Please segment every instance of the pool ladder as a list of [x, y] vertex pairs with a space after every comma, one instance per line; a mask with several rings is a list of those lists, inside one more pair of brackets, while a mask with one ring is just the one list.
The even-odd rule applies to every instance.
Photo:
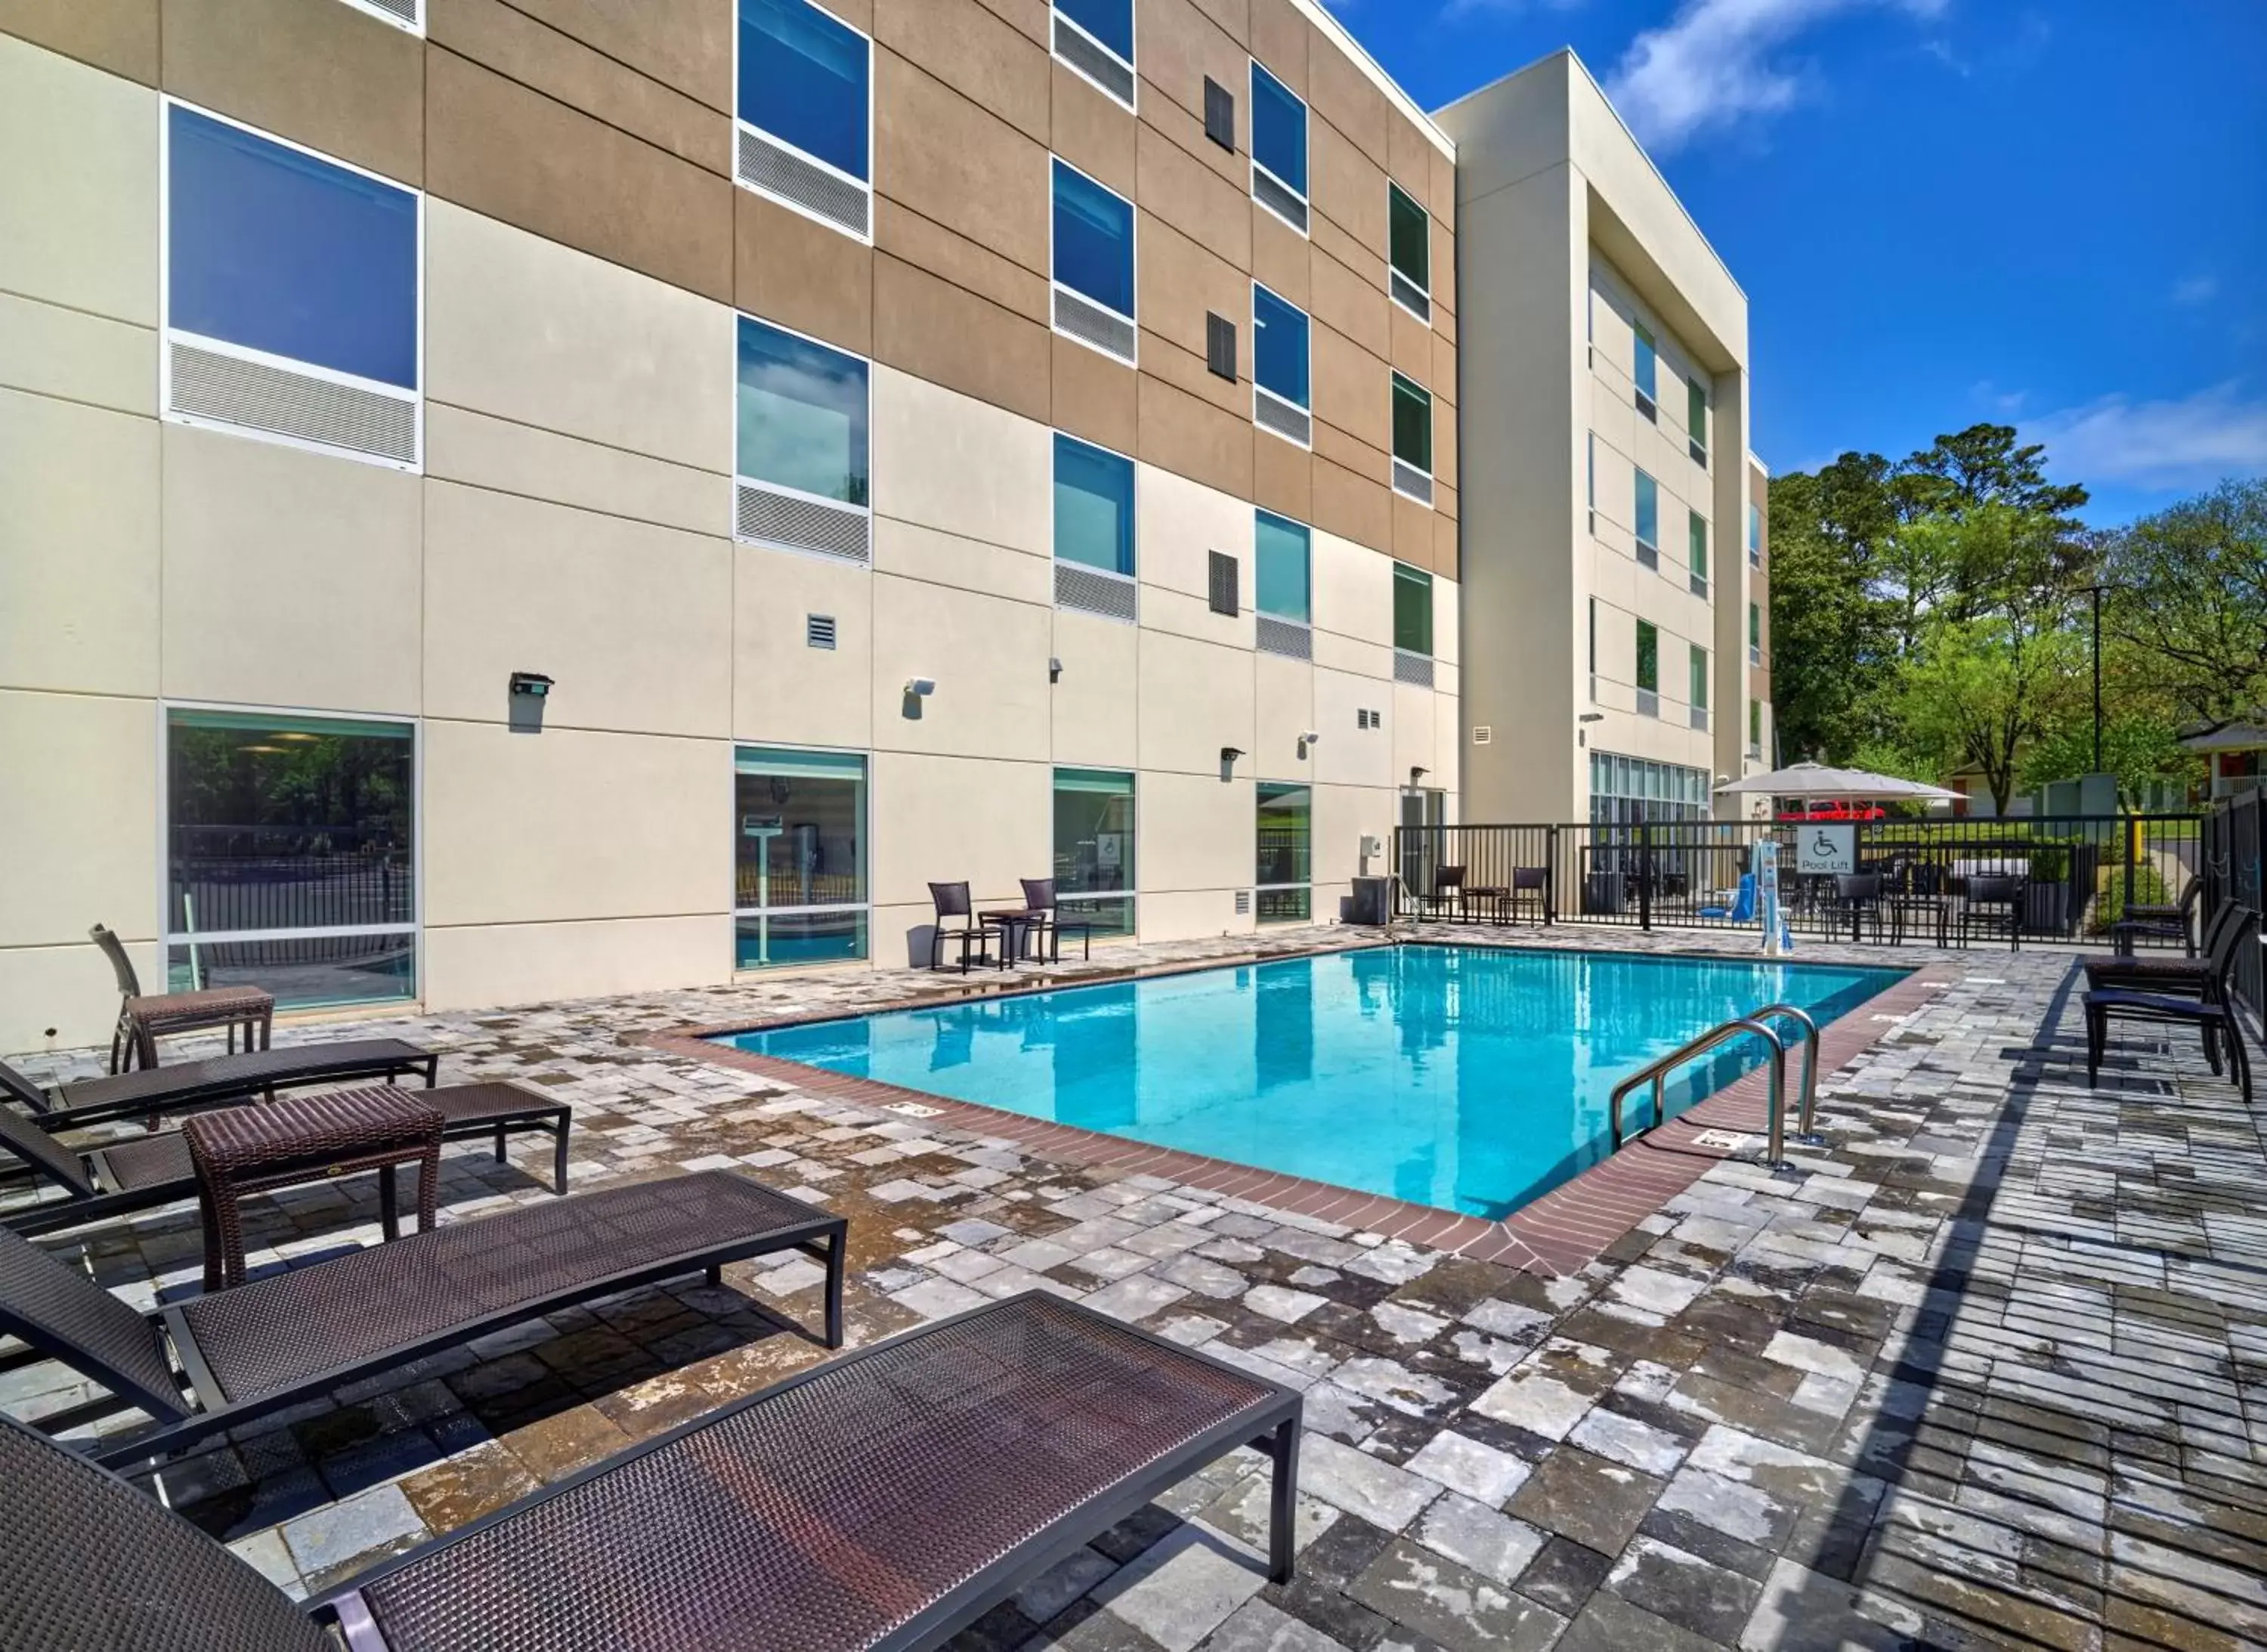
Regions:
[[1793, 1021], [1804, 1045], [1795, 1142], [1808, 1148], [1823, 1145], [1813, 1129], [1820, 1041], [1818, 1027], [1811, 1016], [1794, 1004], [1774, 1003], [1720, 1024], [1621, 1080], [1610, 1094], [1610, 1114], [1613, 1147], [1616, 1151], [1644, 1130], [1625, 1133], [1622, 1122], [1625, 1098], [1641, 1087], [1651, 1086], [1652, 1128], [1663, 1121], [1665, 1078], [1676, 1068], [1746, 1036], [1758, 1036], [1766, 1043], [1770, 1069], [1766, 1167], [1775, 1170], [1786, 1167], [1785, 1091], [1787, 1040], [1770, 1024], [1774, 1018]]

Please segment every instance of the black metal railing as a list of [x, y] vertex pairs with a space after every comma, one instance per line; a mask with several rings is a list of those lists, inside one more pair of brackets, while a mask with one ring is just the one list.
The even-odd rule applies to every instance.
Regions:
[[174, 828], [169, 837], [169, 930], [176, 935], [347, 928], [412, 922], [415, 914], [414, 868], [409, 846], [390, 836], [363, 835], [344, 830], [313, 833], [291, 829], [220, 826]]
[[[2226, 902], [2231, 902], [2256, 919], [2263, 917], [2262, 837], [2263, 818], [2260, 793], [2252, 790], [2219, 801], [2205, 819], [2202, 870], [2205, 880], [2204, 906], [2209, 913]], [[2267, 1022], [2267, 968], [2263, 968], [2260, 948], [2254, 947], [2239, 955], [2234, 981], [2236, 993], [2256, 1017]]]
[[[2193, 813], [2004, 819], [1655, 822], [1399, 827], [1393, 848], [1403, 915], [1482, 918], [1568, 920], [1636, 928], [1755, 929], [1760, 925], [1752, 877], [1758, 842], [1778, 844], [1781, 913], [1794, 932], [1818, 938], [1955, 946], [2021, 939], [2107, 943], [2112, 925], [2128, 907], [2174, 905], [2205, 864], [2206, 818]], [[1512, 914], [1486, 892], [1461, 900], [1440, 899], [1445, 892], [1505, 890], [1518, 869], [1542, 869], [1543, 899]], [[1841, 831], [1806, 846], [1820, 827], [1846, 827], [1851, 852], [1847, 872], [1802, 870], [1829, 863], [1814, 851], [1840, 846]], [[2180, 947], [2177, 935], [2142, 935], [2139, 945]], [[2252, 799], [2251, 842], [2257, 844], [2256, 802]]]

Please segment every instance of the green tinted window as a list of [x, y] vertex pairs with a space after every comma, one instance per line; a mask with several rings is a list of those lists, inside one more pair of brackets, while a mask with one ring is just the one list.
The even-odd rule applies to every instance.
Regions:
[[1659, 686], [1659, 646], [1657, 628], [1651, 622], [1639, 620], [1636, 623], [1636, 685], [1640, 689], [1657, 692]]
[[1432, 474], [1433, 439], [1432, 402], [1429, 392], [1398, 373], [1392, 377], [1391, 430], [1394, 458]]
[[1431, 576], [1424, 571], [1397, 563], [1394, 569], [1394, 646], [1400, 650], [1429, 656], [1433, 650], [1433, 601]]
[[1690, 647], [1690, 704], [1695, 708], [1705, 709], [1708, 704], [1708, 652], [1696, 644]]
[[1389, 184], [1389, 245], [1391, 267], [1420, 289], [1429, 293], [1429, 218], [1424, 209], [1397, 185]]

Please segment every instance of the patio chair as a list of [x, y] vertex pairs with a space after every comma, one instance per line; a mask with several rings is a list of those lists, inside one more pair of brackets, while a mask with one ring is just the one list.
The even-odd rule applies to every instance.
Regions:
[[1757, 885], [1754, 873], [1742, 873], [1733, 900], [1728, 906], [1719, 904], [1700, 908], [1697, 915], [1703, 920], [1722, 921], [1741, 925], [1757, 921]]
[[109, 1071], [116, 1075], [138, 1061], [144, 1067], [158, 1066], [157, 1039], [224, 1027], [227, 1032], [229, 1052], [235, 1053], [237, 1027], [246, 1026], [246, 1049], [253, 1048], [253, 1024], [261, 1027], [263, 1042], [275, 1007], [273, 994], [254, 987], [215, 988], [186, 992], [144, 995], [130, 958], [117, 936], [99, 922], [88, 933], [111, 966], [122, 1000], [112, 1039]]
[[[60, 1186], [64, 1196], [0, 1212], [0, 1222], [24, 1236], [57, 1231], [198, 1197], [200, 1187], [184, 1135], [177, 1130], [129, 1136], [80, 1150], [59, 1142], [36, 1121], [0, 1107], [0, 1149], [16, 1156], [28, 1171]], [[443, 1141], [493, 1138], [496, 1162], [505, 1162], [508, 1134], [540, 1130], [554, 1136], [553, 1192], [565, 1194], [571, 1105], [503, 1083], [489, 1082], [429, 1089], [417, 1094], [444, 1114]]]
[[2207, 1061], [2215, 1075], [2223, 1071], [2223, 1052], [2248, 1109], [2252, 1100], [2252, 1077], [2231, 980], [2238, 960], [2254, 943], [2257, 920], [2242, 912], [2234, 921], [2220, 929], [2208, 961], [2208, 974], [2200, 995], [2193, 997], [2121, 989], [2094, 990], [2084, 995], [2089, 1087], [2096, 1084], [2111, 1021], [2196, 1026], [2201, 1033]]
[[150, 1429], [104, 1438], [93, 1450], [99, 1461], [128, 1462], [173, 1454], [195, 1441], [502, 1329], [576, 1304], [693, 1272], [718, 1282], [723, 1264], [792, 1248], [826, 1263], [826, 1346], [840, 1347], [845, 1219], [733, 1172], [710, 1170], [514, 1208], [187, 1299], [144, 1316], [28, 1240], [0, 1229], [0, 1329], [103, 1387], [110, 1398], [41, 1421], [54, 1431], [116, 1410], [139, 1409], [155, 1421]]
[[2186, 882], [2176, 905], [2137, 905], [2125, 908], [2120, 918], [2110, 925], [2114, 951], [2130, 957], [2135, 950], [2135, 942], [2141, 937], [2180, 942], [2185, 957], [2192, 958], [2198, 955], [2195, 916], [2204, 886], [2201, 878], [2191, 877]]
[[1082, 960], [1090, 960], [1090, 939], [1096, 927], [1090, 921], [1062, 918], [1055, 878], [1020, 879], [1027, 910], [1044, 914], [1039, 921], [1039, 944], [1052, 961], [1060, 962], [1060, 938], [1065, 931], [1078, 933], [1082, 941]]
[[[960, 973], [968, 973], [972, 945], [978, 963], [990, 961], [989, 946], [994, 926], [979, 921], [974, 916], [969, 883], [929, 883], [935, 916], [931, 936], [929, 968], [940, 969], [943, 946], [946, 939], [958, 940]], [[957, 919], [957, 926], [950, 926], [950, 921]]]
[[2206, 926], [2201, 958], [2156, 953], [2139, 956], [2127, 953], [2081, 955], [2078, 961], [2084, 972], [2088, 990], [2127, 989], [2182, 996], [2201, 996], [2211, 978], [2210, 961], [2226, 927], [2238, 921], [2242, 911], [2231, 901], [2222, 903]]
[[1514, 867], [1506, 910], [1514, 921], [1524, 899], [1531, 898], [1538, 923], [1547, 921], [1549, 917], [1549, 869], [1545, 867]]
[[539, 1648], [548, 1652], [725, 1652], [753, 1648], [899, 1648], [935, 1646], [1192, 1473], [1248, 1443], [1273, 1457], [1269, 1576], [1289, 1582], [1301, 1396], [1223, 1361], [1035, 1291], [928, 1324], [819, 1366], [636, 1446], [438, 1538], [352, 1575], [302, 1607], [227, 1548], [148, 1494], [12, 1421], [0, 1421], [0, 1473], [14, 1493], [0, 1509], [0, 1620], [40, 1646], [122, 1652], [319, 1652]]
[[1411, 892], [1411, 899], [1420, 918], [1430, 917], [1441, 912], [1455, 913], [1462, 910], [1464, 895], [1465, 867], [1459, 865], [1442, 865], [1435, 868], [1429, 891]]
[[1861, 939], [1861, 927], [1867, 916], [1872, 917], [1877, 941], [1882, 936], [1885, 910], [1883, 877], [1878, 871], [1833, 875], [1833, 904], [1836, 914], [1848, 916], [1853, 943]]
[[2027, 900], [2027, 879], [2020, 875], [1975, 872], [1969, 874], [1965, 893], [1960, 904], [1958, 928], [1960, 945], [1966, 948], [1972, 928], [1980, 929], [1988, 936], [1995, 927], [2004, 926], [2011, 951], [2019, 950]]
[[213, 1057], [207, 1060], [63, 1083], [47, 1091], [6, 1063], [0, 1063], [0, 1093], [23, 1105], [50, 1131], [200, 1110], [302, 1085], [373, 1079], [390, 1083], [405, 1074], [422, 1073], [428, 1088], [436, 1082], [438, 1055], [397, 1039], [371, 1039], [295, 1046]]

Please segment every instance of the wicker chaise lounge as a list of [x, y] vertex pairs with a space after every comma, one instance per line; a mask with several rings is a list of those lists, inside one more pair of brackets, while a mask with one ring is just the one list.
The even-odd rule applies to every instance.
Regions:
[[[59, 1142], [38, 1121], [0, 1106], [0, 1152], [14, 1154], [32, 1171], [61, 1187], [65, 1197], [26, 1204], [0, 1213], [0, 1223], [26, 1236], [55, 1232], [196, 1197], [199, 1186], [187, 1142], [179, 1130], [129, 1135], [80, 1149]], [[419, 1098], [443, 1112], [444, 1141], [494, 1137], [495, 1159], [504, 1161], [509, 1134], [543, 1131], [554, 1136], [553, 1191], [565, 1193], [571, 1105], [503, 1083], [486, 1082], [440, 1087], [416, 1092]]]
[[932, 1647], [1192, 1472], [1248, 1443], [1274, 1459], [1270, 1574], [1289, 1580], [1300, 1397], [1241, 1369], [1037, 1292], [920, 1327], [735, 1403], [351, 1579], [304, 1610], [221, 1546], [126, 1483], [14, 1423], [0, 1424], [0, 1475], [13, 1493], [0, 1507], [0, 1644], [162, 1652], [336, 1652], [324, 1625], [335, 1625], [350, 1652], [855, 1652]]
[[197, 1439], [559, 1308], [703, 1270], [714, 1283], [724, 1263], [792, 1247], [826, 1264], [826, 1346], [840, 1346], [845, 1220], [730, 1171], [710, 1171], [551, 1200], [375, 1246], [141, 1314], [35, 1245], [0, 1230], [0, 1332], [18, 1336], [37, 1355], [64, 1362], [112, 1396], [42, 1423], [56, 1430], [121, 1409], [141, 1409], [155, 1427], [99, 1443], [98, 1460], [123, 1463], [170, 1454]]
[[0, 1096], [12, 1097], [53, 1131], [225, 1105], [271, 1090], [308, 1084], [368, 1080], [390, 1083], [408, 1073], [421, 1073], [428, 1088], [437, 1083], [438, 1054], [395, 1039], [367, 1039], [238, 1053], [201, 1061], [64, 1083], [49, 1093], [6, 1063], [0, 1063]]

